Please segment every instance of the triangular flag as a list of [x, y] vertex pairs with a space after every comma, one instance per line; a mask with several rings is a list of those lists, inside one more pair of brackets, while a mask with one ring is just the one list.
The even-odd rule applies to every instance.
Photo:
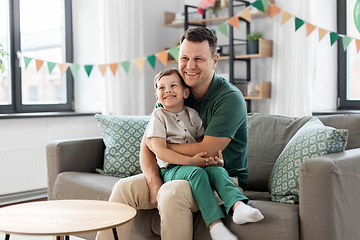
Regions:
[[342, 39], [342, 40], [344, 51], [346, 51], [349, 45], [353, 39], [353, 38], [347, 36], [343, 36]]
[[276, 6], [273, 4], [271, 4], [270, 13], [270, 19], [274, 17], [276, 15], [281, 12], [281, 9]]
[[107, 64], [101, 64], [103, 65], [98, 65], [98, 67], [103, 76], [105, 76], [106, 71], [108, 66]]
[[156, 54], [156, 57], [161, 61], [164, 66], [167, 66], [168, 60], [168, 51], [165, 50], [165, 51], [160, 52]]
[[313, 25], [309, 23], [306, 23], [306, 27], [307, 35], [308, 36], [314, 31], [316, 27]]
[[89, 77], [93, 68], [94, 65], [84, 65], [84, 68], [88, 76]]
[[170, 48], [168, 51], [169, 54], [177, 61], [178, 61], [179, 55], [179, 47], [172, 47], [174, 48]]
[[23, 59], [24, 57], [25, 66], [25, 70], [27, 68], [29, 64], [32, 60], [34, 58], [25, 57], [24, 55]]
[[269, 1], [267, 0], [261, 0], [264, 8], [268, 6], [269, 5], [270, 5]]
[[357, 50], [357, 53], [359, 53], [360, 49], [360, 40], [358, 39], [356, 39], [355, 42]]
[[319, 41], [321, 41], [328, 32], [327, 30], [320, 28], [318, 28], [319, 34]]
[[68, 68], [69, 67], [68, 63], [60, 63], [58, 64], [61, 74], [62, 77], [64, 73]]
[[242, 12], [238, 14], [238, 16], [244, 19], [249, 22], [253, 21], [252, 20], [250, 9], [250, 7], [246, 7], [248, 8], [245, 8]]
[[56, 63], [52, 62], [47, 62], [49, 73], [50, 75], [52, 71], [56, 65]]
[[282, 18], [281, 25], [282, 25], [289, 20], [292, 16], [292, 15], [285, 11], [282, 11]]
[[255, 2], [251, 4], [252, 6], [256, 8], [260, 11], [265, 12], [264, 9], [264, 8], [263, 4], [261, 0], [256, 0]]
[[153, 69], [155, 68], [156, 58], [156, 56], [155, 55], [151, 55], [147, 57], [147, 61], [149, 62]]
[[130, 64], [130, 61], [123, 61], [125, 62], [121, 62], [121, 64], [127, 74], [128, 74], [131, 62]]
[[109, 68], [110, 68], [114, 76], [115, 76], [118, 68], [118, 63], [111, 63], [113, 64], [109, 64]]
[[227, 22], [234, 27], [237, 27], [235, 28], [240, 29], [239, 24], [239, 17], [235, 15], [234, 16], [228, 19]]
[[76, 77], [80, 68], [80, 65], [76, 64], [71, 64], [69, 67], [72, 74], [73, 78], [77, 78]]
[[295, 31], [297, 31], [304, 23], [305, 22], [301, 19], [297, 17], [295, 17]]
[[228, 34], [227, 23], [225, 22], [217, 26], [217, 29], [226, 36], [228, 37]]
[[134, 62], [134, 63], [140, 72], [144, 71], [143, 70], [143, 68], [145, 60], [144, 58], [137, 58], [139, 59], [135, 59]]
[[35, 59], [37, 71], [39, 71], [39, 69], [40, 69], [44, 62], [44, 61], [36, 59]]
[[339, 35], [339, 34], [332, 32], [330, 34], [330, 38], [331, 46], [338, 40], [340, 36]]

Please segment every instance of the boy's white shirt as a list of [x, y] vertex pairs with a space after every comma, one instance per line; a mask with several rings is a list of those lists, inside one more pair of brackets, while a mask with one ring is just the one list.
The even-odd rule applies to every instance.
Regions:
[[[204, 128], [202, 124], [202, 121], [197, 111], [184, 105], [183, 111], [176, 113], [172, 113], [167, 111], [162, 108], [158, 108], [153, 111], [147, 131], [147, 138], [156, 137], [165, 138], [168, 143], [172, 143], [179, 144], [196, 142], [196, 139], [204, 135]], [[171, 164], [158, 158], [157, 157], [157, 162], [160, 168], [167, 167]]]

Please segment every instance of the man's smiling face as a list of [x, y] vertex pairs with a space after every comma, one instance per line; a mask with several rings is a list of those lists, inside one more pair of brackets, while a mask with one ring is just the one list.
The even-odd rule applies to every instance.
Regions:
[[180, 46], [178, 67], [179, 71], [185, 82], [189, 86], [194, 90], [200, 87], [209, 85], [212, 79], [213, 74], [218, 60], [218, 55], [212, 56], [208, 40], [201, 42], [191, 42], [185, 39]]

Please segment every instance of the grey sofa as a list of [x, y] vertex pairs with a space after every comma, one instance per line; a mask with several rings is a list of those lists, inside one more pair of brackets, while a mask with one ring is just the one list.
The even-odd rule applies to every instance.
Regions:
[[[291, 204], [272, 202], [267, 188], [270, 174], [275, 161], [287, 143], [300, 127], [312, 117], [295, 118], [263, 114], [249, 114], [248, 119], [249, 128], [248, 165], [249, 170], [248, 185], [245, 195], [249, 197], [251, 206], [258, 208], [264, 214], [264, 218], [261, 222], [241, 225], [234, 224], [228, 215], [224, 221], [225, 225], [242, 240], [253, 240], [270, 239], [293, 240], [297, 239], [312, 240], [351, 240], [360, 239], [360, 209], [359, 205], [360, 193], [360, 115], [342, 115], [318, 116], [324, 125], [349, 130], [349, 137], [346, 151], [312, 158], [302, 163], [300, 167], [300, 187], [299, 191], [300, 199], [300, 204]], [[52, 142], [47, 145], [46, 152], [48, 171], [48, 196], [49, 200], [60, 199], [84, 199], [107, 200], [111, 193], [112, 187], [118, 178], [97, 174], [95, 169], [103, 166], [104, 143], [100, 137], [93, 139], [82, 139]], [[160, 239], [160, 222], [158, 211], [154, 210], [140, 210], [135, 218], [131, 235], [131, 239]], [[194, 216], [194, 240], [205, 240], [210, 239], [209, 233], [200, 215], [198, 211]], [[85, 237], [91, 239], [95, 238], [95, 233]]]

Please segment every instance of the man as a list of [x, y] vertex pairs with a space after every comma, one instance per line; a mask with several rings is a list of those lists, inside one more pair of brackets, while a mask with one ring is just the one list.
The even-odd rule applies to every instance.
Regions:
[[[216, 53], [217, 39], [210, 29], [203, 27], [188, 29], [182, 36], [179, 55], [178, 69], [185, 82], [192, 89], [189, 97], [184, 104], [198, 111], [205, 127], [205, 136], [201, 142], [174, 145], [168, 144], [169, 148], [184, 155], [193, 156], [200, 152], [208, 152], [205, 157], [214, 157], [221, 149], [225, 163], [224, 167], [241, 190], [247, 188], [247, 117], [245, 101], [240, 91], [226, 80], [216, 75], [214, 70], [217, 65], [219, 57]], [[183, 180], [170, 181], [164, 185], [161, 180], [155, 156], [151, 150], [151, 142], [146, 142], [143, 137], [140, 154], [140, 163], [143, 174], [119, 180], [115, 186], [109, 200], [127, 204], [137, 209], [150, 209], [158, 207], [161, 218], [161, 239], [166, 240], [187, 240], [192, 239], [193, 233], [192, 213], [199, 210], [191, 194], [189, 183]], [[131, 223], [125, 225], [118, 230], [121, 239], [126, 239], [131, 229]], [[210, 158], [207, 165], [212, 166], [220, 163]], [[105, 234], [99, 234], [98, 239], [104, 239]]]

